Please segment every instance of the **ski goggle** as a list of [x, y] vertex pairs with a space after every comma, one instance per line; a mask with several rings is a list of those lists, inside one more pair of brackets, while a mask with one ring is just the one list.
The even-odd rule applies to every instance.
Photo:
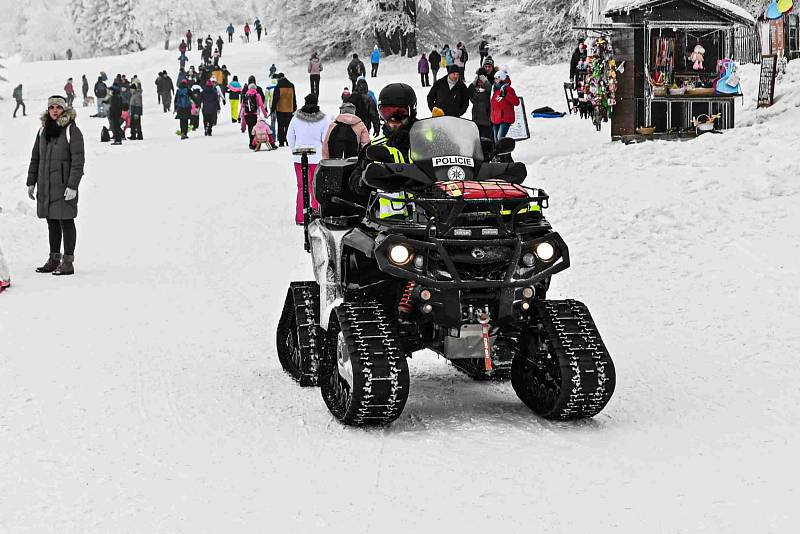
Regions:
[[408, 118], [410, 114], [409, 107], [397, 106], [383, 105], [379, 107], [379, 111], [383, 119], [387, 121], [391, 120], [395, 121], [400, 122]]

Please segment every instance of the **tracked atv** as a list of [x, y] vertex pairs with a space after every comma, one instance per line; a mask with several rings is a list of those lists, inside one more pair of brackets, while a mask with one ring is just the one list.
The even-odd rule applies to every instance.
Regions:
[[[367, 206], [357, 205], [346, 184], [356, 160], [323, 160], [318, 168], [315, 189], [321, 209], [319, 218], [306, 214], [306, 247], [311, 253], [316, 281], [292, 282], [277, 329], [277, 350], [283, 368], [302, 385], [319, 385], [324, 401], [335, 418], [348, 425], [386, 424], [400, 416], [409, 394], [408, 357], [417, 350], [432, 349], [474, 379], [508, 379], [519, 398], [535, 413], [547, 419], [564, 420], [592, 417], [602, 411], [615, 389], [615, 368], [586, 306], [576, 300], [547, 300], [551, 277], [569, 267], [569, 251], [561, 236], [553, 230], [541, 211], [548, 206], [548, 195], [542, 190], [520, 185], [527, 173], [522, 163], [497, 163], [484, 154], [475, 124], [452, 116], [417, 121], [410, 131], [412, 164], [378, 163], [369, 165], [361, 180], [373, 190]], [[500, 140], [497, 151], [511, 152], [513, 141]]]

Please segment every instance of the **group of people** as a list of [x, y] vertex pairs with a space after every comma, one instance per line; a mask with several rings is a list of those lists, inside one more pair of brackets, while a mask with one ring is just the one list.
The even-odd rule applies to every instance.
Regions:
[[[109, 123], [108, 131], [110, 136], [113, 136], [113, 145], [120, 145], [125, 137], [125, 131], [130, 130], [129, 140], [143, 140], [142, 130], [143, 100], [143, 86], [137, 75], [129, 79], [125, 74], [117, 74], [110, 85], [107, 85], [108, 78], [105, 72], [101, 71], [93, 89], [97, 113], [91, 117], [107, 118]], [[88, 105], [88, 81], [84, 75], [85, 84], [84, 103]], [[72, 101], [68, 96], [66, 100], [70, 110], [72, 107]]]
[[448, 74], [434, 82], [427, 96], [427, 103], [434, 117], [442, 115], [460, 117], [465, 114], [470, 104], [472, 104], [472, 119], [478, 127], [481, 136], [496, 141], [505, 136], [516, 120], [515, 107], [521, 103], [512, 85], [507, 66], [495, 67], [493, 58], [488, 55], [483, 58], [482, 65], [476, 70], [474, 80], [467, 86], [463, 79], [463, 68], [454, 63], [446, 67]]
[[[198, 37], [197, 44], [197, 48], [200, 52], [201, 65], [209, 67], [212, 65], [218, 66], [222, 53], [224, 42], [220, 35], [216, 40], [216, 44], [210, 34], [204, 39]], [[184, 69], [186, 63], [189, 61], [186, 52], [191, 50], [191, 31], [187, 31], [187, 39], [183, 40], [179, 43], [178, 48], [180, 54], [178, 58], [180, 69]]]
[[[187, 139], [190, 129], [198, 129], [201, 116], [206, 136], [211, 136], [223, 107], [230, 104], [230, 119], [248, 133], [248, 148], [258, 150], [265, 142], [268, 148], [310, 146], [318, 149], [310, 158], [309, 181], [313, 180], [315, 168], [321, 159], [354, 157], [365, 158], [364, 147], [371, 144], [385, 148], [389, 158], [397, 162], [410, 161], [409, 130], [417, 119], [417, 99], [414, 90], [406, 84], [396, 83], [386, 85], [377, 97], [369, 87], [364, 66], [355, 54], [346, 71], [352, 86], [343, 88], [338, 114], [331, 120], [319, 108], [319, 78], [323, 64], [315, 52], [309, 60], [310, 91], [298, 110], [295, 85], [272, 64], [266, 88], [262, 88], [252, 74], [245, 85], [223, 65], [204, 63], [199, 69], [179, 70], [176, 86], [166, 71], [160, 72], [155, 81], [156, 91], [165, 113], [173, 106], [182, 139]], [[66, 96], [51, 96], [33, 150], [27, 183], [30, 197], [37, 201], [37, 214], [47, 220], [50, 239], [50, 256], [37, 272], [72, 275], [76, 237], [74, 219], [77, 214], [78, 187], [83, 171], [83, 137], [75, 122], [73, 103], [75, 92], [70, 78], [64, 88]], [[469, 86], [465, 84], [464, 73], [468, 55], [460, 42], [452, 53], [447, 45], [419, 58], [418, 69], [420, 75], [433, 74], [433, 84], [423, 76], [422, 85], [429, 88], [427, 103], [433, 116], [463, 116], [472, 103], [472, 117], [482, 137], [497, 140], [505, 136], [515, 120], [515, 108], [519, 102], [506, 66], [496, 67], [485, 43], [480, 44], [481, 64]], [[142, 85], [137, 76], [117, 75], [109, 86], [107, 76], [101, 72], [94, 86], [98, 117], [107, 117], [115, 144], [121, 144], [126, 129], [130, 127], [131, 139], [141, 139]], [[295, 223], [303, 224], [303, 175], [299, 156], [294, 156], [297, 190]], [[373, 64], [372, 75], [376, 76], [381, 51], [376, 46], [370, 59]], [[349, 185], [356, 194], [365, 193], [355, 173]], [[21, 84], [15, 89], [14, 97], [25, 113]], [[89, 84], [84, 74], [82, 81], [84, 102], [89, 95]], [[311, 209], [319, 209], [310, 183]], [[448, 74], [438, 80], [436, 74], [443, 64]]]

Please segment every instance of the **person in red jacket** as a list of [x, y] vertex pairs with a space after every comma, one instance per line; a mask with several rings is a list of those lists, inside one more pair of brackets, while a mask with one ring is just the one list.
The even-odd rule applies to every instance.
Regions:
[[506, 71], [502, 69], [495, 74], [492, 96], [490, 101], [491, 111], [491, 120], [495, 142], [501, 138], [506, 136], [511, 126], [515, 121], [515, 108], [520, 102], [519, 98], [511, 85], [511, 80]]
[[73, 78], [68, 78], [67, 82], [64, 87], [65, 92], [67, 97], [67, 103], [71, 108], [75, 97], [75, 92], [73, 84]]
[[246, 23], [244, 27], [244, 30], [245, 42], [249, 43], [249, 38], [251, 31], [249, 24], [250, 23]]

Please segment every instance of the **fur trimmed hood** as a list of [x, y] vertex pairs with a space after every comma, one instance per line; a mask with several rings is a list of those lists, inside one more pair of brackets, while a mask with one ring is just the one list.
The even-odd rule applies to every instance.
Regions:
[[314, 123], [319, 121], [325, 118], [325, 114], [320, 110], [314, 113], [308, 113], [302, 110], [302, 108], [297, 110], [293, 115], [302, 121]]
[[[72, 108], [66, 108], [57, 121], [58, 126], [64, 127], [68, 126], [72, 122], [74, 122], [77, 116], [76, 111]], [[43, 127], [45, 126], [49, 117], [49, 111], [44, 111], [40, 119]]]

